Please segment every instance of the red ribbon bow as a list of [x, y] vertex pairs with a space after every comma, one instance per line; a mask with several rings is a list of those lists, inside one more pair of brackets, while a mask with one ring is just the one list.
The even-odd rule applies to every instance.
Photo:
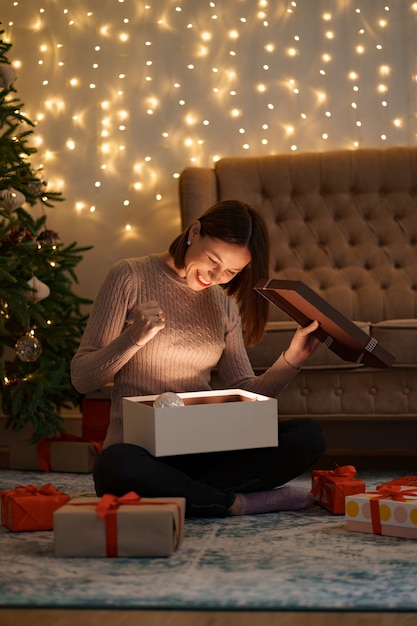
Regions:
[[140, 503], [141, 498], [134, 492], [129, 492], [121, 497], [117, 497], [110, 494], [106, 494], [102, 496], [96, 508], [98, 518], [106, 523], [106, 551], [108, 557], [117, 557], [118, 553], [117, 538], [117, 512], [120, 506], [124, 504], [130, 504], [135, 505]]
[[340, 478], [345, 477], [355, 477], [357, 473], [356, 468], [351, 465], [345, 465], [337, 468], [333, 470], [315, 470], [313, 476], [313, 487], [311, 491], [312, 494], [316, 496], [322, 487], [324, 482], [327, 477], [332, 476]]
[[406, 501], [407, 496], [417, 497], [417, 489], [401, 489], [401, 486], [397, 485], [387, 486], [382, 485], [377, 488], [377, 493], [371, 498], [370, 503], [372, 527], [374, 534], [382, 534], [382, 528], [380, 515], [379, 502], [380, 500], [390, 498], [395, 501]]
[[52, 483], [48, 483], [40, 487], [31, 484], [27, 485], [17, 485], [13, 490], [5, 491], [0, 495], [7, 495], [12, 494], [22, 496], [42, 495], [51, 496], [60, 495], [64, 493], [56, 489]]
[[141, 497], [134, 492], [129, 492], [120, 498], [110, 494], [106, 494], [102, 496], [96, 508], [97, 516], [103, 521], [105, 520], [106, 516], [109, 512], [117, 511], [120, 505], [125, 504], [138, 504], [141, 499]]

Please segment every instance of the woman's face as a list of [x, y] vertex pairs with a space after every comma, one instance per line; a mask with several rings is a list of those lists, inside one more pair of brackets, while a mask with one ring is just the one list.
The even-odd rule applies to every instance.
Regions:
[[231, 281], [251, 260], [251, 255], [247, 247], [234, 244], [226, 243], [220, 239], [200, 235], [200, 222], [196, 222], [189, 231], [189, 239], [191, 243], [186, 251], [184, 271], [188, 286], [195, 291], [199, 291], [214, 285], [225, 284]]

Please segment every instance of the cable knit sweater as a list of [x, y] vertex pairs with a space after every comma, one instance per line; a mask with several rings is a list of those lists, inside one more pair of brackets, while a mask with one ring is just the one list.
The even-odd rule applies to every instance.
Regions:
[[[286, 362], [282, 355], [268, 371], [255, 377], [244, 344], [237, 305], [219, 285], [195, 292], [155, 254], [144, 257], [121, 260], [111, 269], [101, 287], [94, 304], [80, 345], [71, 363], [72, 382], [79, 393], [89, 393], [114, 380], [109, 428], [103, 447], [123, 441], [122, 414], [122, 397], [157, 394], [167, 391], [180, 392], [210, 390], [211, 370], [216, 366], [223, 388], [239, 388], [276, 398], [298, 372]], [[141, 302], [157, 300], [166, 317], [166, 327], [143, 347], [137, 346], [132, 339], [129, 328], [134, 310]]]

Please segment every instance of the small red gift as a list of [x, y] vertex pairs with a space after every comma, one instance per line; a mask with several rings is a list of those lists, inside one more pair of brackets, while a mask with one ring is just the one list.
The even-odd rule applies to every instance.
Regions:
[[13, 490], [0, 492], [1, 508], [1, 520], [3, 525], [15, 532], [26, 531], [49, 530], [53, 530], [53, 513], [70, 500], [69, 496], [63, 492], [56, 489], [52, 483], [48, 483], [40, 487], [34, 485], [16, 486]]
[[111, 399], [106, 399], [84, 398], [82, 404], [82, 435], [84, 439], [101, 442], [105, 439], [109, 423], [110, 417]]
[[347, 465], [339, 467], [334, 470], [312, 470], [312, 487], [311, 491], [314, 496], [316, 502], [334, 514], [345, 514], [345, 496], [365, 492], [366, 486], [364, 482], [356, 478], [356, 467]]

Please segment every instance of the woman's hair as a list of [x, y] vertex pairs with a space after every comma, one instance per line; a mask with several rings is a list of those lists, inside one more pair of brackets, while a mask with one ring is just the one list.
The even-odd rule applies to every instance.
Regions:
[[[269, 269], [269, 239], [265, 223], [260, 214], [246, 204], [236, 200], [225, 200], [217, 203], [204, 212], [198, 219], [201, 225], [200, 235], [219, 239], [228, 243], [247, 247], [251, 255], [251, 261], [229, 282], [222, 286], [230, 296], [235, 296], [240, 312], [245, 342], [247, 346], [255, 345], [263, 336], [268, 314], [268, 302], [252, 288], [261, 278], [267, 278]], [[177, 269], [184, 269], [189, 227], [171, 243], [169, 250]]]

